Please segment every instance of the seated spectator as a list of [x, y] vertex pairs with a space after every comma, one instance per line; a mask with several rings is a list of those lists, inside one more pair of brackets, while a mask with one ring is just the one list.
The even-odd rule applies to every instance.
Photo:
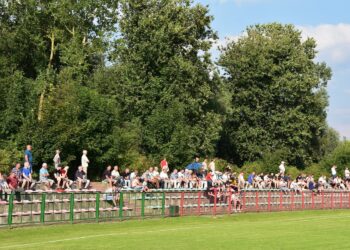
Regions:
[[134, 170], [130, 175], [129, 178], [132, 183], [132, 181], [133, 179], [137, 177], [138, 177], [138, 170]]
[[82, 188], [82, 184], [85, 184], [85, 189], [88, 189], [90, 182], [91, 181], [87, 179], [87, 176], [85, 172], [84, 171], [82, 166], [79, 166], [78, 169], [75, 174], [75, 179], [78, 185], [78, 189], [80, 189]]
[[110, 188], [112, 188], [113, 184], [117, 183], [115, 182], [117, 181], [113, 180], [111, 173], [112, 166], [111, 168], [110, 164], [103, 173], [102, 176], [102, 180], [103, 182], [107, 182], [109, 184]]
[[14, 173], [15, 173], [16, 176], [18, 181], [19, 181], [19, 185], [21, 184], [22, 180], [22, 176], [21, 165], [20, 163], [16, 163], [15, 167], [10, 171]]
[[58, 165], [54, 171], [54, 178], [56, 179], [57, 185], [57, 189], [60, 189], [64, 187], [65, 183], [63, 183], [63, 180], [61, 178], [61, 172], [62, 168], [61, 165]]
[[160, 178], [160, 188], [164, 188], [168, 186], [169, 180], [168, 173], [167, 175], [167, 170], [165, 169], [163, 169], [160, 174], [159, 176]]
[[53, 180], [49, 178], [49, 174], [47, 168], [48, 167], [46, 163], [43, 163], [39, 173], [40, 175], [39, 180], [46, 185], [48, 189], [52, 189], [51, 188], [54, 182]]
[[0, 201], [7, 201], [7, 195], [11, 193], [11, 189], [10, 189], [8, 184], [6, 180], [6, 176], [3, 176], [1, 172], [0, 173]]
[[[29, 162], [25, 162], [24, 165], [22, 172], [22, 188], [25, 189], [32, 189], [34, 187], [35, 183], [35, 182], [32, 178], [31, 169], [30, 171], [30, 166]], [[17, 181], [18, 183], [18, 180]]]
[[16, 197], [16, 200], [19, 201], [21, 200], [19, 189], [19, 183], [17, 178], [15, 174], [16, 173], [11, 172], [9, 176], [6, 180], [7, 183], [10, 191], [15, 193]]
[[170, 176], [171, 187], [172, 186], [174, 188], [178, 188], [180, 184], [178, 180], [178, 173], [177, 169], [174, 169]]
[[60, 178], [63, 183], [62, 189], [63, 188], [70, 189], [72, 184], [73, 184], [73, 181], [68, 178], [68, 174], [69, 166], [65, 166], [62, 170], [61, 168], [60, 174]]
[[136, 176], [136, 177], [132, 179], [131, 184], [131, 188], [137, 190], [148, 190], [147, 186], [144, 186], [140, 180], [140, 177]]
[[122, 179], [119, 172], [119, 167], [116, 165], [111, 173], [111, 177], [113, 181], [113, 184], [120, 185], [122, 185]]
[[131, 169], [127, 168], [120, 174], [124, 181], [125, 180], [130, 180], [130, 173], [131, 175], [130, 170]]

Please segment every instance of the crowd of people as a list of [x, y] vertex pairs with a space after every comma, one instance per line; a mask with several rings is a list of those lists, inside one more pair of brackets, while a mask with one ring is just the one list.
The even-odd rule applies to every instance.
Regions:
[[[246, 180], [243, 172], [237, 173], [232, 171], [229, 166], [222, 171], [216, 170], [216, 159], [200, 161], [199, 157], [196, 157], [193, 162], [183, 169], [170, 169], [166, 158], [162, 159], [159, 166], [151, 167], [143, 173], [126, 168], [122, 171], [118, 166], [108, 166], [103, 173], [102, 178], [103, 182], [107, 183], [109, 190], [119, 191], [124, 188], [146, 192], [152, 189], [178, 189], [182, 188], [207, 190], [210, 194], [211, 190], [216, 189], [219, 195], [221, 190], [226, 190], [231, 188], [236, 191], [247, 189], [277, 189], [285, 192], [290, 191], [300, 192], [304, 190], [325, 190], [329, 189], [350, 190], [350, 172], [347, 167], [344, 172], [344, 178], [337, 176], [337, 166], [332, 166], [331, 171], [331, 177], [327, 178], [324, 174], [315, 180], [313, 175], [300, 174], [294, 179], [286, 173], [285, 161], [281, 162], [278, 173], [250, 173]], [[6, 200], [9, 193], [23, 190], [34, 189], [36, 185], [41, 184], [48, 190], [54, 187], [57, 191], [64, 190], [70, 190], [74, 184], [74, 189], [88, 189], [90, 184], [87, 174], [90, 161], [87, 156], [87, 151], [83, 150], [81, 159], [81, 163], [76, 170], [73, 179], [70, 179], [68, 175], [69, 166], [62, 166], [61, 162], [60, 151], [56, 149], [56, 153], [53, 158], [54, 172], [51, 179], [48, 169], [48, 163], [43, 163], [39, 172], [38, 180], [33, 179], [33, 162], [32, 149], [31, 145], [27, 145], [24, 155], [23, 168], [21, 163], [16, 164], [7, 176], [0, 172], [0, 199]]]

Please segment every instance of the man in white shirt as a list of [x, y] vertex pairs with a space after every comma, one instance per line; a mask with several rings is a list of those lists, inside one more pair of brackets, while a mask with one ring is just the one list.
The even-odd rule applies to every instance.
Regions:
[[347, 180], [350, 179], [350, 172], [347, 167], [344, 172], [345, 177]]
[[56, 171], [58, 167], [61, 163], [60, 152], [60, 150], [56, 150], [56, 153], [53, 159], [54, 164]]
[[332, 178], [334, 178], [332, 179], [336, 178], [337, 174], [336, 170], [337, 166], [335, 165], [333, 165], [331, 169]]
[[279, 166], [279, 168], [280, 174], [284, 176], [285, 172], [285, 163], [283, 160]]
[[86, 176], [88, 172], [89, 160], [87, 156], [87, 150], [83, 150], [83, 154], [81, 158], [81, 165], [83, 168], [83, 170], [86, 174]]
[[215, 159], [214, 159], [210, 162], [209, 167], [209, 169], [210, 171], [215, 173], [216, 168], [215, 163]]

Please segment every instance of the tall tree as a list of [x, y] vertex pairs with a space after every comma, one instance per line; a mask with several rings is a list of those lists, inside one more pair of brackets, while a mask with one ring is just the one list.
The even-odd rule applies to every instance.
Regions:
[[315, 63], [316, 49], [316, 42], [310, 38], [303, 41], [300, 32], [292, 25], [272, 24], [258, 25], [248, 27], [244, 35], [236, 41], [231, 42], [223, 48], [219, 63], [225, 72], [225, 82], [232, 95], [232, 112], [225, 125], [221, 147], [226, 154], [223, 156], [241, 163], [247, 160], [251, 161], [261, 158], [266, 152], [271, 153], [277, 150], [285, 150], [290, 163], [301, 166], [313, 160], [312, 151], [321, 144], [318, 143], [326, 128], [326, 108], [328, 104], [326, 88], [327, 82], [331, 76], [331, 70], [323, 63]]
[[220, 127], [220, 118], [214, 111], [214, 98], [218, 88], [216, 78], [209, 77], [213, 67], [208, 51], [211, 46], [211, 41], [217, 36], [210, 26], [212, 19], [208, 14], [208, 9], [200, 5], [195, 5], [189, 0], [174, 0], [170, 1], [152, 0], [130, 1], [121, 1], [120, 38], [116, 40], [115, 52], [112, 57], [115, 62], [115, 72], [122, 78], [115, 86], [114, 92], [118, 102], [122, 104], [124, 116], [127, 120], [137, 116], [140, 120], [142, 127], [142, 148], [149, 156], [158, 158], [166, 154], [174, 163], [182, 163], [191, 159], [196, 153], [205, 154], [215, 154], [215, 142], [218, 138]]

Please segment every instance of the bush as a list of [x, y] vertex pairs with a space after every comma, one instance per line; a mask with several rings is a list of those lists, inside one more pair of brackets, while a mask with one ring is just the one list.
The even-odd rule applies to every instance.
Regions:
[[337, 146], [333, 152], [328, 155], [320, 162], [321, 170], [326, 172], [329, 173], [332, 165], [337, 165], [337, 173], [342, 176], [346, 167], [350, 167], [350, 141], [343, 141]]

